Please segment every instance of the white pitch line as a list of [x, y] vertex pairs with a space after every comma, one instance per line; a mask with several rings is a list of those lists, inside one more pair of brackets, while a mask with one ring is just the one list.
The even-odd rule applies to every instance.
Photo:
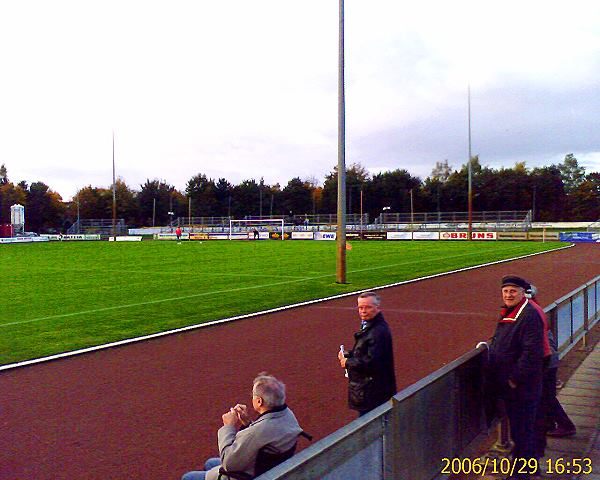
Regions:
[[[125, 273], [130, 274], [153, 275], [177, 276], [185, 279], [186, 276], [179, 271], [168, 272], [164, 271], [125, 270], [121, 269], [92, 269], [94, 268], [84, 269], [79, 269], [69, 270], [69, 274], [92, 273], [99, 275], [103, 275], [109, 273]], [[231, 276], [236, 277], [264, 277], [271, 278], [275, 275], [286, 278], [307, 279], [311, 277], [288, 275], [282, 275], [278, 273], [270, 274], [238, 273], [222, 273], [194, 272], [193, 276], [213, 276], [217, 277], [222, 276], [227, 277]], [[59, 273], [65, 271], [55, 268], [46, 268], [44, 272], [55, 272]]]
[[[153, 300], [148, 301], [122, 305], [118, 305], [57, 315], [56, 315], [0, 324], [0, 328], [5, 327], [30, 323], [47, 320], [51, 320], [101, 312], [156, 304], [189, 299], [234, 292], [251, 290], [307, 281], [330, 277], [336, 275], [332, 273], [311, 277], [302, 277], [295, 280], [248, 286], [230, 289], [206, 292], [184, 296]], [[444, 259], [466, 257], [478, 254], [478, 251], [450, 256], [429, 257], [425, 260], [417, 260], [376, 266], [348, 271], [348, 273], [354, 273], [388, 268], [405, 265], [423, 263], [425, 262], [430, 263], [439, 259]], [[509, 250], [515, 249], [520, 247], [513, 247]]]
[[556, 249], [539, 252], [468, 267], [418, 278], [366, 289], [359, 290], [285, 306], [257, 312], [189, 326], [139, 337], [132, 338], [110, 343], [87, 348], [24, 361], [0, 366], [0, 371], [8, 370], [31, 365], [82, 354], [157, 338], [196, 329], [239, 320], [304, 306], [359, 294], [363, 292], [383, 289], [430, 279], [485, 267], [557, 251], [569, 248], [574, 247], [574, 243], [570, 245]]

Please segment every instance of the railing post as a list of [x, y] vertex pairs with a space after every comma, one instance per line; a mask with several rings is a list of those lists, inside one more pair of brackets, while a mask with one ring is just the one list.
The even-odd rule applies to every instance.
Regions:
[[582, 349], [587, 351], [587, 335], [589, 328], [589, 321], [588, 323], [589, 315], [588, 288], [587, 286], [584, 291], [583, 301], [584, 299], [584, 305], [583, 312], [584, 316], [583, 327], [584, 331], [582, 341]]
[[510, 438], [510, 429], [508, 416], [504, 414], [497, 426], [497, 440], [491, 448], [492, 455], [501, 456], [507, 456], [511, 452], [514, 445]]
[[383, 459], [383, 480], [395, 480], [399, 478], [400, 471], [399, 458], [402, 456], [397, 453], [403, 448], [399, 441], [400, 427], [399, 418], [400, 402], [394, 397], [391, 398], [392, 409], [385, 416], [384, 432]]

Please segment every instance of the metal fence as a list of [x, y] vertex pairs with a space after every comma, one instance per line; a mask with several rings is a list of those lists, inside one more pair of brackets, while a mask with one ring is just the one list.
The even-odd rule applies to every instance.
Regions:
[[[69, 234], [92, 234], [111, 235], [113, 232], [113, 219], [81, 219], [70, 226], [66, 233]], [[116, 233], [119, 235], [127, 235], [127, 226], [125, 223], [124, 219], [116, 219], [115, 224]]]
[[[468, 212], [425, 212], [403, 213], [387, 213], [382, 213], [375, 219], [374, 224], [384, 229], [405, 230], [464, 230], [468, 228], [469, 217]], [[480, 230], [521, 230], [525, 231], [531, 229], [531, 210], [527, 211], [484, 211], [472, 212], [472, 227]]]
[[[483, 384], [483, 371], [484, 351], [477, 349], [471, 351], [396, 394], [390, 401], [338, 430], [302, 451], [287, 461], [260, 476], [256, 480], [297, 480], [311, 478], [330, 480], [346, 480], [350, 479], [373, 480], [433, 479], [439, 476], [444, 465], [443, 458], [458, 458], [472, 444], [477, 443], [481, 435], [487, 435], [484, 411]], [[558, 339], [561, 356], [567, 353], [598, 321], [600, 317], [600, 275], [586, 284], [561, 298], [545, 309]]]
[[558, 344], [561, 357], [565, 355], [582, 339], [585, 346], [587, 342], [586, 334], [600, 319], [600, 275], [579, 288], [555, 301], [545, 309]]

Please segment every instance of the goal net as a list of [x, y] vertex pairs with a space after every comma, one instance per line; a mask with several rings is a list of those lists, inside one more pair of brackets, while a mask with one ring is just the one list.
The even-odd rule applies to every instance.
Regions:
[[257, 239], [270, 238], [271, 232], [276, 232], [282, 241], [284, 238], [284, 218], [279, 218], [277, 219], [240, 219], [238, 220], [230, 219], [229, 235], [228, 236], [229, 240], [236, 239]]

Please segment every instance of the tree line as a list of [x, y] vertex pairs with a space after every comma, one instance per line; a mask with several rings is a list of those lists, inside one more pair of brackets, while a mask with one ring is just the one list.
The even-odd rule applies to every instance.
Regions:
[[[165, 225], [177, 217], [209, 217], [282, 216], [332, 214], [337, 210], [337, 172], [334, 167], [321, 184], [315, 179], [292, 178], [285, 186], [266, 184], [263, 179], [247, 179], [236, 185], [223, 178], [215, 180], [200, 172], [189, 180], [184, 191], [179, 191], [165, 180], [149, 179], [135, 190], [120, 179], [116, 180], [117, 218], [123, 218], [129, 226]], [[473, 211], [518, 210], [532, 210], [536, 221], [592, 221], [600, 219], [600, 172], [586, 173], [573, 154], [568, 154], [560, 164], [528, 169], [523, 161], [510, 168], [483, 167], [476, 155], [472, 160]], [[347, 213], [360, 213], [362, 192], [362, 210], [373, 220], [388, 206], [390, 212], [409, 213], [412, 201], [414, 212], [446, 212], [467, 210], [468, 165], [453, 170], [446, 160], [437, 164], [425, 181], [413, 175], [403, 168], [371, 175], [360, 163], [347, 167]], [[65, 231], [77, 218], [86, 219], [112, 218], [112, 188], [88, 186], [81, 188], [71, 201], [65, 202], [58, 193], [42, 182], [10, 182], [5, 165], [0, 165], [0, 223], [10, 223], [10, 206], [17, 203], [26, 206], [26, 229], [39, 232]]]

